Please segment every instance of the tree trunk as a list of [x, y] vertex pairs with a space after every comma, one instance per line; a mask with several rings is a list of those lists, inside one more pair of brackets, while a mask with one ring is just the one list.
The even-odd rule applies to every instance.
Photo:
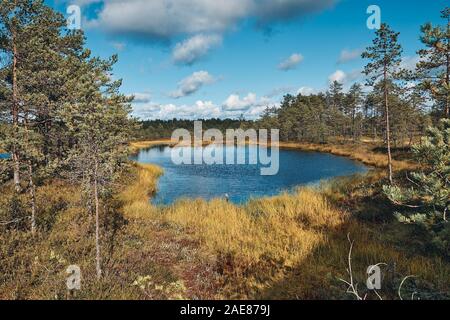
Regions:
[[[450, 52], [449, 54], [450, 47], [449, 49], [450, 44], [448, 38], [448, 36], [447, 39], [447, 45], [446, 50], [447, 48], [446, 59], [446, 87], [447, 85], [446, 91], [447, 89], [446, 97], [445, 114], [446, 118], [450, 118], [450, 105], [449, 107], [450, 99], [450, 94], [448, 90], [449, 89], [450, 81]], [[448, 18], [447, 29], [447, 36], [450, 32], [450, 18]]]
[[15, 145], [13, 148], [12, 155], [13, 162], [14, 180], [14, 184], [16, 192], [18, 193], [21, 191], [20, 180], [20, 167], [19, 158], [16, 149]]
[[[450, 83], [450, 55], [448, 51], [449, 49], [447, 44], [446, 66], [446, 87], [447, 85], [446, 91], [447, 89], [446, 97], [445, 114], [446, 118], [450, 118], [450, 105], [449, 107], [450, 99], [450, 94], [448, 91]], [[447, 34], [449, 32], [448, 30]]]
[[101, 264], [100, 242], [99, 223], [99, 202], [98, 181], [98, 163], [96, 159], [95, 166], [94, 188], [95, 204], [95, 210], [96, 230], [95, 234], [96, 250], [96, 265], [97, 279], [100, 279], [102, 275]]
[[354, 109], [352, 112], [352, 132], [353, 142], [357, 141], [356, 140], [356, 112]]
[[20, 180], [20, 161], [16, 145], [17, 133], [18, 128], [19, 124], [18, 96], [17, 79], [17, 51], [14, 27], [13, 29], [12, 41], [13, 43], [13, 67], [12, 74], [13, 78], [12, 89], [13, 90], [12, 95], [13, 97], [11, 115], [12, 113], [14, 139], [12, 151], [13, 168], [14, 176], [14, 183], [15, 189], [17, 193], [21, 191]]
[[29, 190], [31, 198], [31, 211], [32, 209], [31, 218], [31, 230], [32, 234], [35, 234], [36, 228], [36, 189], [33, 180], [33, 170], [31, 161], [30, 160], [28, 165], [29, 173]]
[[387, 143], [388, 161], [388, 172], [389, 180], [390, 184], [393, 184], [392, 160], [391, 150], [390, 133], [390, 122], [389, 111], [388, 96], [387, 71], [385, 67], [384, 74], [384, 98], [385, 108], [386, 130], [386, 139]]

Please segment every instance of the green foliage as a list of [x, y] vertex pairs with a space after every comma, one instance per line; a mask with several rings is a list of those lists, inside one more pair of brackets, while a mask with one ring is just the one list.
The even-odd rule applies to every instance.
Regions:
[[[31, 232], [35, 233], [38, 226], [43, 230], [51, 228], [56, 219], [55, 215], [49, 216], [44, 204], [37, 202], [36, 188], [49, 177], [62, 176], [69, 179], [75, 184], [81, 184], [86, 196], [86, 203], [89, 213], [95, 205], [96, 223], [97, 270], [100, 270], [100, 200], [111, 196], [111, 185], [119, 175], [127, 159], [127, 146], [133, 122], [129, 118], [131, 100], [118, 92], [122, 81], [111, 81], [112, 67], [117, 61], [116, 55], [108, 60], [90, 57], [90, 51], [84, 48], [83, 32], [66, 30], [65, 18], [39, 0], [1, 0], [0, 15], [0, 54], [2, 58], [0, 68], [0, 96], [1, 148], [11, 155], [11, 160], [2, 161], [2, 176], [8, 177], [8, 170], [13, 173], [16, 196], [23, 197], [24, 185], [29, 193]], [[59, 212], [63, 205], [49, 209]]]
[[450, 85], [449, 81], [450, 77], [449, 59], [450, 53], [450, 8], [448, 7], [441, 12], [441, 16], [446, 23], [441, 26], [434, 26], [430, 23], [424, 24], [421, 28], [421, 41], [425, 47], [417, 52], [420, 57], [415, 76], [420, 82], [421, 89], [426, 91], [435, 101], [434, 109], [435, 113], [438, 117], [446, 116], [448, 119], [450, 116]]
[[430, 128], [427, 131], [427, 136], [423, 138], [422, 142], [413, 147], [413, 152], [417, 161], [422, 165], [422, 171], [414, 172], [407, 178], [411, 185], [409, 188], [402, 188], [398, 186], [384, 186], [383, 190], [390, 200], [396, 204], [408, 208], [406, 212], [396, 213], [396, 217], [402, 222], [416, 224], [427, 230], [431, 237], [431, 242], [438, 248], [450, 256], [450, 225], [448, 221], [448, 214], [450, 210], [450, 150], [449, 146], [450, 136], [450, 120], [441, 120], [440, 127]]
[[384, 86], [388, 86], [388, 80], [397, 79], [400, 75], [400, 69], [399, 69], [401, 61], [402, 48], [398, 41], [399, 33], [394, 32], [387, 24], [383, 23], [380, 28], [375, 33], [375, 37], [373, 40], [372, 46], [368, 47], [362, 55], [362, 57], [370, 61], [365, 67], [363, 73], [367, 75], [368, 77], [367, 81], [368, 85], [372, 86], [380, 80], [384, 82]]
[[108, 61], [94, 59], [81, 63], [79, 70], [81, 76], [80, 81], [75, 83], [73, 90], [72, 103], [66, 103], [58, 112], [59, 117], [67, 128], [66, 134], [71, 137], [72, 145], [68, 152], [65, 162], [67, 166], [67, 176], [88, 186], [92, 185], [95, 175], [100, 185], [105, 187], [117, 177], [126, 159], [129, 136], [132, 129], [132, 124], [128, 117], [130, 110], [129, 99], [119, 93], [120, 81], [110, 81], [111, 66], [117, 61], [114, 57]]

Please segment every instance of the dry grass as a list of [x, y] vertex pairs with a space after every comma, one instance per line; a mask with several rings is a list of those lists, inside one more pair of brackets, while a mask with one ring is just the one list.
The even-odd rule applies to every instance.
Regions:
[[283, 195], [273, 198], [254, 201], [244, 207], [239, 207], [222, 200], [214, 200], [210, 202], [199, 200], [189, 200], [181, 201], [158, 214], [161, 219], [167, 222], [174, 223], [199, 235], [202, 242], [207, 248], [223, 255], [232, 255], [241, 260], [243, 264], [250, 266], [253, 262], [263, 259], [274, 261], [280, 261], [286, 266], [293, 266], [303, 258], [313, 249], [324, 241], [324, 235], [323, 230], [337, 227], [344, 220], [341, 213], [331, 208], [323, 197], [310, 190], [299, 190], [295, 196]]
[[175, 230], [180, 234], [190, 235], [199, 241], [199, 249], [203, 256], [215, 256], [217, 272], [221, 275], [221, 290], [217, 294], [222, 297], [229, 298], [257, 299], [261, 298], [274, 299], [329, 299], [352, 298], [345, 294], [346, 287], [337, 279], [346, 277], [348, 244], [347, 236], [348, 232], [355, 241], [353, 259], [354, 277], [361, 282], [365, 282], [367, 266], [382, 262], [396, 267], [386, 280], [390, 284], [381, 292], [385, 298], [396, 298], [397, 289], [402, 277], [413, 274], [424, 283], [427, 291], [431, 285], [433, 291], [448, 292], [450, 285], [450, 280], [447, 275], [450, 271], [450, 266], [439, 257], [428, 257], [413, 255], [398, 249], [394, 243], [389, 243], [383, 236], [382, 227], [359, 222], [350, 214], [330, 203], [329, 196], [330, 188], [318, 189], [301, 188], [292, 194], [284, 194], [270, 198], [256, 199], [243, 206], [237, 206], [220, 199], [210, 201], [196, 200], [182, 200], [166, 208], [154, 208], [147, 202], [135, 199], [139, 205], [127, 207], [133, 215], [157, 221], [168, 230]]
[[[156, 192], [157, 179], [163, 172], [161, 168], [157, 166], [144, 164], [134, 164], [133, 168], [124, 181], [124, 187], [117, 197], [122, 205], [122, 213], [127, 222], [126, 226], [122, 231], [122, 244], [117, 248], [115, 255], [116, 264], [121, 265], [118, 269], [122, 271], [130, 268], [129, 264], [133, 263], [134, 267], [128, 271], [132, 281], [140, 277], [151, 277], [153, 285], [167, 288], [163, 292], [156, 290], [152, 287], [147, 288], [141, 292], [141, 299], [172, 299], [176, 298], [193, 299], [209, 299], [220, 298], [219, 291], [216, 286], [214, 263], [210, 261], [210, 256], [199, 250], [197, 242], [191, 236], [176, 229], [165, 227], [162, 221], [151, 218], [156, 215], [158, 209], [151, 204], [149, 198]], [[174, 285], [177, 289], [174, 292]]]
[[161, 139], [159, 140], [143, 141], [139, 141], [131, 142], [130, 144], [130, 148], [131, 152], [135, 153], [141, 149], [144, 149], [152, 147], [159, 145], [173, 145], [173, 144], [170, 139]]
[[[102, 203], [101, 220], [101, 251], [104, 276], [99, 282], [96, 278], [95, 266], [94, 225], [93, 217], [83, 209], [79, 188], [55, 181], [51, 184], [39, 188], [38, 195], [39, 203], [38, 220], [41, 224], [38, 232], [33, 238], [27, 224], [21, 230], [8, 230], [0, 229], [0, 299], [181, 299], [210, 299], [219, 298], [213, 262], [199, 250], [197, 242], [189, 235], [167, 228], [150, 218], [153, 208], [149, 203], [149, 197], [155, 190], [157, 178], [162, 172], [158, 167], [147, 165], [133, 165], [124, 178], [123, 185], [114, 198]], [[66, 289], [66, 268], [73, 264], [78, 265], [82, 272], [82, 289], [73, 296]], [[0, 221], [4, 220], [3, 211], [11, 206], [12, 186], [4, 186], [0, 200]], [[26, 205], [28, 200], [23, 198], [24, 214], [28, 214]], [[48, 231], [42, 228], [42, 224], [49, 225]]]
[[156, 191], [158, 177], [163, 174], [163, 170], [158, 166], [147, 164], [136, 164], [135, 166], [136, 170], [133, 171], [134, 174], [127, 178], [126, 186], [121, 193], [119, 193], [118, 198], [123, 204], [123, 213], [126, 218], [148, 217], [154, 208], [149, 205], [149, 199]]

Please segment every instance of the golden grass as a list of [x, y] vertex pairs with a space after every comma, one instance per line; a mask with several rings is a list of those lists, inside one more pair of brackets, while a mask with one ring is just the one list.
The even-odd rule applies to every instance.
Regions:
[[[347, 279], [346, 264], [348, 245], [346, 237], [348, 232], [356, 243], [353, 258], [354, 275], [360, 282], [367, 278], [365, 272], [368, 266], [383, 262], [397, 265], [398, 271], [404, 276], [413, 274], [446, 288], [450, 285], [450, 281], [445, 275], [450, 269], [442, 260], [419, 257], [407, 257], [392, 246], [384, 243], [367, 227], [352, 220], [345, 220], [345, 213], [332, 208], [324, 197], [310, 190], [301, 190], [296, 194], [255, 201], [242, 208], [237, 207], [218, 200], [207, 203], [202, 201], [188, 201], [180, 202], [162, 214], [161, 219], [183, 227], [186, 232], [192, 232], [198, 237], [205, 248], [225, 260], [220, 262], [231, 267], [231, 275], [224, 287], [228, 297], [251, 298], [297, 298], [308, 299], [345, 297], [345, 287], [336, 279], [341, 278]], [[321, 292], [324, 288], [330, 288], [330, 291]], [[391, 297], [395, 297], [392, 292], [387, 294]]]
[[135, 153], [137, 152], [141, 149], [146, 149], [154, 146], [161, 145], [172, 145], [171, 140], [169, 139], [161, 139], [157, 140], [139, 141], [134, 141], [129, 144], [131, 153]]
[[323, 230], [337, 227], [344, 220], [341, 213], [331, 208], [323, 197], [310, 190], [305, 189], [298, 191], [296, 196], [283, 195], [273, 198], [254, 201], [247, 206], [239, 207], [220, 199], [209, 202], [198, 200], [193, 201], [189, 200], [181, 201], [160, 213], [160, 218], [167, 222], [174, 223], [198, 235], [207, 248], [218, 253], [226, 255], [234, 255], [246, 264], [263, 259], [274, 261], [281, 261], [286, 266], [293, 266], [308, 254], [315, 247], [324, 242], [324, 235]]
[[[228, 298], [256, 299], [260, 298], [275, 299], [310, 299], [351, 298], [345, 294], [346, 287], [337, 278], [347, 278], [346, 272], [348, 247], [347, 234], [350, 234], [355, 243], [353, 258], [354, 275], [358, 282], [365, 282], [367, 266], [383, 262], [396, 265], [397, 278], [387, 279], [393, 283], [382, 294], [387, 298], [397, 298], [395, 286], [399, 286], [399, 277], [413, 274], [423, 280], [433, 284], [436, 290], [444, 291], [450, 289], [450, 280], [447, 275], [450, 271], [450, 266], [438, 257], [411, 256], [400, 250], [393, 244], [386, 242], [381, 228], [359, 222], [350, 214], [330, 203], [327, 188], [321, 189], [301, 188], [291, 194], [286, 193], [275, 197], [258, 199], [253, 200], [242, 206], [237, 206], [219, 198], [208, 202], [203, 200], [181, 200], [171, 206], [164, 208], [156, 208], [152, 206], [143, 192], [133, 191], [139, 185], [148, 185], [151, 192], [154, 186], [145, 179], [145, 184], [138, 182], [130, 190], [128, 198], [131, 202], [124, 208], [128, 216], [146, 217], [182, 234], [191, 235], [200, 241], [200, 249], [207, 255], [215, 255], [217, 262], [217, 267], [223, 281], [221, 297]], [[140, 171], [150, 170], [148, 174], [155, 179], [158, 175], [158, 171], [151, 167], [139, 167]], [[139, 176], [148, 176], [141, 172]]]
[[158, 177], [163, 174], [163, 170], [157, 166], [149, 164], [135, 164], [136, 170], [134, 171], [134, 175], [128, 178], [129, 179], [128, 184], [118, 196], [119, 200], [124, 203], [123, 209], [123, 213], [126, 218], [135, 217], [148, 217], [154, 208], [149, 203], [149, 199], [156, 191]]

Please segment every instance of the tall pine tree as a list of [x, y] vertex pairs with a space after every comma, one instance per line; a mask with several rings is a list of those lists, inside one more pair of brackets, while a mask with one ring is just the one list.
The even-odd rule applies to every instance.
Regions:
[[20, 177], [26, 178], [31, 200], [31, 231], [36, 232], [36, 199], [35, 194], [36, 180], [49, 172], [50, 162], [57, 157], [54, 146], [62, 135], [56, 119], [56, 112], [72, 93], [65, 85], [74, 76], [73, 71], [78, 67], [73, 61], [81, 61], [85, 53], [82, 48], [84, 39], [81, 33], [66, 30], [66, 22], [63, 16], [55, 12], [40, 0], [19, 0], [11, 1], [3, 0], [0, 12], [0, 49], [5, 58], [0, 69], [0, 84], [4, 108], [10, 110], [9, 115], [3, 117], [4, 126], [2, 148], [11, 154], [15, 188], [18, 193], [22, 189]]
[[127, 160], [127, 149], [129, 136], [133, 128], [132, 123], [129, 118], [131, 99], [119, 93], [121, 81], [111, 81], [111, 72], [113, 64], [118, 60], [115, 55], [108, 62], [96, 58], [84, 61], [79, 69], [80, 79], [73, 82], [73, 96], [59, 113], [60, 119], [64, 122], [73, 141], [73, 145], [69, 152], [66, 160], [67, 166], [67, 175], [75, 182], [80, 184], [88, 201], [88, 209], [92, 210], [95, 217], [96, 268], [98, 279], [102, 274], [101, 251], [101, 232], [100, 227], [101, 201], [111, 193], [112, 186]]
[[367, 84], [371, 86], [380, 83], [383, 89], [383, 100], [386, 131], [386, 139], [388, 158], [388, 177], [391, 184], [393, 183], [393, 173], [391, 147], [391, 135], [389, 101], [389, 93], [392, 83], [399, 78], [402, 49], [398, 42], [398, 37], [399, 33], [392, 31], [388, 25], [383, 23], [380, 28], [376, 31], [372, 46], [366, 48], [366, 50], [361, 57], [371, 60], [365, 67], [364, 72], [368, 77]]

